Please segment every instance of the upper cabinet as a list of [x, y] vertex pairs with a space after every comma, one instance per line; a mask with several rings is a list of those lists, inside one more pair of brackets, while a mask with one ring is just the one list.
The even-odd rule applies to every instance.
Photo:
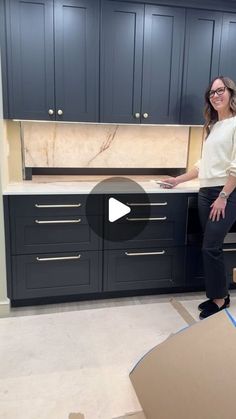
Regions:
[[210, 10], [214, 8], [214, 0], [209, 1], [209, 8], [202, 6], [204, 10], [189, 8], [187, 2], [175, 1], [180, 7], [148, 4], [148, 0], [126, 1], [90, 0], [0, 0], [0, 28], [2, 44], [2, 70], [4, 102], [4, 118], [115, 123], [150, 124], [203, 124], [204, 92], [211, 79], [220, 74], [231, 77], [236, 81], [236, 56], [235, 51], [236, 37], [236, 8], [232, 2], [223, 5], [232, 13]]
[[102, 14], [101, 87], [101, 122], [156, 123], [175, 123], [179, 121], [179, 117], [184, 39], [185, 11], [175, 8], [153, 6], [119, 2], [104, 1]]
[[203, 123], [204, 95], [206, 89], [211, 80], [218, 75], [221, 35], [221, 29], [222, 17], [221, 13], [198, 10], [187, 11], [186, 24], [186, 38], [184, 64], [184, 72], [182, 94], [181, 123], [190, 124], [199, 124]]
[[6, 21], [7, 41], [8, 95], [9, 108], [8, 113], [8, 118], [78, 121], [98, 121], [99, 39], [99, 9], [97, 1], [89, 0], [57, 0], [55, 3], [51, 0], [11, 0], [6, 3], [7, 20]]
[[225, 75], [231, 78], [236, 82], [236, 14], [224, 14], [223, 19], [222, 35], [220, 59], [219, 74]]

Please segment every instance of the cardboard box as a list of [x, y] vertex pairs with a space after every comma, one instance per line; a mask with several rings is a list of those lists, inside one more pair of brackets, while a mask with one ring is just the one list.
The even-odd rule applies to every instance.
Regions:
[[[142, 407], [145, 419], [236, 419], [236, 403], [235, 390], [236, 368], [235, 356], [236, 344], [236, 335], [235, 322], [226, 309], [204, 320], [200, 321], [172, 336], [154, 348], [141, 359], [130, 374], [130, 378]], [[136, 418], [131, 416], [125, 416], [123, 419]]]

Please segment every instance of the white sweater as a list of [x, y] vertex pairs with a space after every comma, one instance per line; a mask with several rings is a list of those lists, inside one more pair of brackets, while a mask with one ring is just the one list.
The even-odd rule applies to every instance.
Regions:
[[203, 145], [201, 159], [193, 165], [198, 168], [199, 172], [198, 176], [200, 184], [200, 187], [221, 186], [226, 184], [229, 174], [235, 176], [236, 176], [236, 116], [228, 118], [221, 121], [217, 121], [212, 128], [210, 134], [204, 142]]

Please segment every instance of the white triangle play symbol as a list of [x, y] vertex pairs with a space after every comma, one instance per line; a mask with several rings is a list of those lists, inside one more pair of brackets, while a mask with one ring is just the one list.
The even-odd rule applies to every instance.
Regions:
[[126, 205], [114, 198], [109, 198], [109, 212], [108, 210], [109, 220], [111, 222], [113, 222], [117, 220], [127, 214], [131, 211], [130, 207]]

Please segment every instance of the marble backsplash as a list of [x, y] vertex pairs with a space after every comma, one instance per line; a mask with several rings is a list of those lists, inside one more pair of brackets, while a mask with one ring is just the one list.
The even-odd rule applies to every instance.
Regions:
[[189, 128], [181, 126], [152, 126], [140, 125], [136, 126], [104, 124], [90, 124], [34, 122], [22, 122], [22, 129], [23, 155], [25, 167], [69, 167], [92, 168], [164, 168], [171, 167], [178, 168], [187, 166], [189, 135]]

